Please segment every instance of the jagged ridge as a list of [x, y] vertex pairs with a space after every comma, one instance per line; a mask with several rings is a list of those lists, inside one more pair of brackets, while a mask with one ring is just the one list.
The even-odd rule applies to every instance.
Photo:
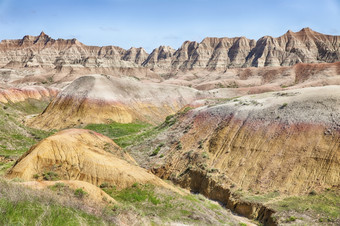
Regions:
[[68, 40], [60, 39], [54, 40], [43, 32], [38, 36], [24, 36], [23, 39], [13, 40], [3, 40], [0, 44], [0, 66], [51, 67], [59, 67], [71, 65], [77, 65], [86, 67], [136, 68], [141, 67], [162, 70], [213, 69], [224, 69], [232, 67], [252, 67], [275, 66], [290, 66], [301, 62], [306, 63], [335, 62], [340, 60], [340, 36], [325, 35], [314, 31], [309, 28], [305, 28], [298, 32], [289, 31], [282, 36], [275, 38], [269, 36], [265, 36], [256, 41], [244, 37], [228, 38], [205, 38], [201, 43], [188, 41], [184, 42], [180, 48], [176, 51], [170, 47], [164, 46], [154, 49], [150, 55], [142, 48], [132, 48], [126, 50], [116, 46], [106, 46], [102, 47], [92, 46], [87, 46], [75, 39]]

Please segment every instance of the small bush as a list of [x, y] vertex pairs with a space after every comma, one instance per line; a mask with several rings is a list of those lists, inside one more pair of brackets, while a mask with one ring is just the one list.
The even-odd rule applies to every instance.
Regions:
[[47, 187], [53, 191], [59, 191], [64, 190], [64, 188], [68, 187], [63, 183], [60, 182], [56, 183], [52, 186]]
[[59, 179], [58, 174], [52, 171], [50, 171], [46, 173], [43, 173], [43, 179], [46, 180], [50, 181], [54, 181]]
[[199, 144], [198, 148], [201, 149], [203, 148], [203, 141], [201, 140], [197, 143]]
[[285, 222], [291, 222], [296, 220], [297, 218], [295, 216], [291, 216], [285, 220], [287, 221]]
[[169, 126], [169, 127], [175, 124], [177, 120], [178, 119], [174, 116], [176, 115], [170, 115], [166, 117], [164, 124], [165, 126]]
[[109, 184], [106, 182], [102, 183], [99, 187], [101, 188], [105, 188], [109, 187]]
[[176, 150], [181, 150], [182, 148], [181, 142], [179, 141], [176, 147]]
[[281, 109], [285, 108], [288, 104], [289, 103], [283, 103], [281, 107], [279, 108]]
[[86, 196], [87, 194], [83, 189], [79, 188], [74, 191], [74, 195], [78, 198], [82, 198]]
[[150, 156], [156, 156], [159, 152], [161, 148], [158, 146], [152, 153]]
[[208, 158], [208, 156], [207, 152], [203, 152], [202, 155], [203, 158]]
[[315, 190], [311, 190], [313, 191], [309, 192], [309, 196], [310, 195], [314, 196], [318, 194], [317, 193]]

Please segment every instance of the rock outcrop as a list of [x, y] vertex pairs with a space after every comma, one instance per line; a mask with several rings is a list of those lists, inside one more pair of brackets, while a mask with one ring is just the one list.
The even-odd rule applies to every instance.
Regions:
[[62, 131], [43, 140], [34, 146], [22, 156], [18, 160], [5, 176], [8, 178], [21, 178], [25, 180], [33, 180], [36, 178], [70, 180], [78, 180], [88, 182], [94, 185], [98, 186], [104, 183], [114, 186], [118, 189], [121, 189], [132, 186], [134, 183], [149, 184], [167, 188], [177, 192], [179, 191], [144, 169], [134, 164], [134, 160], [110, 139], [102, 135], [89, 130], [75, 129], [71, 129]]
[[199, 98], [202, 94], [198, 91], [191, 88], [151, 83], [144, 83], [132, 78], [116, 78], [104, 75], [90, 75], [78, 78], [57, 95], [57, 96], [41, 114], [34, 118], [28, 124], [32, 126], [45, 129], [57, 129], [69, 127], [82, 124], [95, 123], [106, 123], [113, 121], [124, 123], [128, 123], [136, 121], [143, 121], [153, 124], [158, 123], [163, 121], [167, 115], [173, 114], [184, 106]]
[[[155, 159], [156, 165], [153, 171], [164, 178], [171, 178], [186, 187], [196, 186], [195, 190], [207, 194], [213, 191], [213, 188], [206, 190], [189, 175], [197, 175], [192, 172], [201, 171], [200, 176], [208, 178], [216, 177], [216, 183], [221, 183], [228, 188], [233, 187], [265, 193], [276, 190], [286, 194], [296, 194], [307, 193], [313, 190], [318, 191], [340, 184], [340, 86], [326, 86], [326, 87], [308, 88], [279, 92], [267, 93], [233, 99], [222, 104], [212, 105], [195, 109], [178, 119], [176, 124], [167, 132], [155, 138], [157, 143], [164, 142], [168, 144], [170, 149], [163, 148], [159, 154], [163, 154], [167, 159], [161, 164]], [[152, 141], [148, 141], [148, 145], [152, 145]], [[138, 149], [143, 147], [133, 147]], [[147, 164], [152, 167], [152, 163]]]
[[54, 68], [59, 70], [70, 67], [76, 69], [80, 67], [90, 68], [93, 72], [102, 73], [103, 68], [114, 68], [120, 73], [132, 75], [136, 70], [141, 73], [147, 73], [148, 69], [158, 69], [166, 72], [179, 70], [200, 69], [211, 69], [224, 70], [228, 68], [239, 67], [289, 66], [299, 63], [308, 63], [333, 62], [340, 61], [340, 36], [325, 35], [314, 31], [309, 28], [305, 28], [298, 32], [289, 31], [285, 34], [277, 38], [265, 36], [256, 41], [244, 37], [230, 38], [205, 38], [201, 43], [187, 41], [176, 51], [170, 47], [161, 46], [148, 55], [143, 48], [131, 48], [127, 50], [114, 46], [99, 47], [95, 46], [87, 46], [74, 39], [68, 40], [60, 39], [54, 40], [43, 32], [38, 36], [26, 36], [22, 39], [14, 40], [3, 40], [0, 44], [0, 67], [33, 67]]
[[[113, 46], [98, 47], [96, 46], [87, 46], [74, 39], [68, 40], [60, 39], [54, 40], [43, 32], [38, 36], [31, 36], [27, 35], [22, 38], [24, 39], [12, 40], [3, 40], [0, 44], [0, 66], [5, 66], [18, 65], [22, 67], [60, 67], [64, 65], [75, 65], [87, 67], [116, 67], [120, 68], [135, 67], [139, 66], [134, 62], [139, 60], [138, 56], [129, 57], [129, 52], [119, 47]], [[143, 59], [142, 49], [138, 51], [135, 51], [135, 54], [139, 53]], [[125, 61], [121, 59], [125, 57]]]

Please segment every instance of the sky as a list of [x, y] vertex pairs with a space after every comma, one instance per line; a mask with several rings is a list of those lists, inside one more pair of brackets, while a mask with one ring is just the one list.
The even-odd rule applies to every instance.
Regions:
[[340, 0], [213, 0], [0, 0], [0, 39], [18, 39], [26, 35], [38, 35], [42, 30], [54, 39], [61, 38], [67, 39], [75, 38], [85, 44], [98, 46], [115, 45], [127, 49], [131, 47], [143, 47], [149, 52], [161, 45], [168, 45], [176, 49], [180, 47], [183, 42], [187, 40], [200, 42], [204, 37], [235, 37], [244, 36], [255, 40], [266, 35], [277, 37], [290, 30], [295, 32], [307, 27], [322, 33], [334, 35], [340, 35]]

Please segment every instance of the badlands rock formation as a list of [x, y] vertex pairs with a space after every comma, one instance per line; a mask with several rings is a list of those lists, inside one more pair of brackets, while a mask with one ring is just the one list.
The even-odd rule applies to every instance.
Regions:
[[160, 179], [139, 166], [135, 165], [133, 158], [123, 151], [110, 139], [100, 134], [88, 130], [76, 129], [71, 129], [62, 131], [43, 140], [34, 146], [19, 159], [7, 174], [7, 178], [21, 178], [25, 180], [34, 180], [34, 178], [46, 177], [46, 174], [53, 172], [54, 177], [65, 180], [78, 180], [88, 182], [99, 187], [102, 183], [107, 183], [121, 189], [132, 186], [134, 183], [151, 184], [171, 189], [177, 192], [177, 190]]
[[265, 36], [256, 41], [244, 37], [230, 38], [205, 38], [201, 43], [187, 41], [177, 50], [163, 46], [156, 48], [149, 56], [143, 48], [132, 48], [127, 50], [114, 46], [99, 47], [95, 46], [86, 46], [75, 39], [69, 40], [60, 39], [54, 40], [43, 32], [38, 36], [26, 36], [22, 39], [14, 40], [3, 40], [0, 44], [0, 67], [33, 67], [54, 68], [59, 70], [70, 67], [77, 68], [98, 68], [97, 73], [104, 72], [99, 68], [115, 68], [117, 73], [132, 74], [136, 71], [147, 74], [148, 69], [157, 69], [169, 71], [196, 69], [220, 69], [224, 70], [231, 67], [291, 66], [297, 63], [308, 63], [335, 62], [340, 60], [340, 37], [322, 34], [314, 31], [309, 28], [305, 28], [298, 32], [289, 31], [282, 36], [276, 38]]
[[[231, 67], [244, 67], [283, 66], [290, 66], [301, 62], [308, 63], [331, 62], [335, 62], [340, 60], [340, 37], [325, 35], [314, 31], [309, 28], [305, 28], [296, 33], [289, 31], [282, 36], [275, 38], [268, 36], [264, 36], [257, 41], [248, 39], [244, 37], [232, 38], [206, 38], [200, 43], [187, 41], [171, 56], [171, 63], [167, 68], [178, 69], [225, 69]], [[158, 66], [154, 62], [145, 62], [144, 65]], [[161, 65], [164, 69], [164, 59], [161, 59]]]
[[47, 99], [51, 99], [55, 97], [59, 91], [59, 89], [55, 88], [47, 88], [39, 86], [27, 86], [29, 87], [16, 88], [0, 89], [0, 102], [3, 103], [13, 102], [12, 103], [20, 102], [24, 101], [28, 99], [34, 99], [38, 100]]
[[153, 83], [142, 83], [133, 78], [116, 78], [104, 75], [91, 75], [81, 77], [77, 79], [61, 92], [57, 96], [42, 113], [29, 122], [29, 125], [40, 128], [49, 129], [53, 128], [56, 129], [70, 127], [75, 125], [93, 123], [106, 123], [113, 121], [124, 123], [129, 123], [135, 121], [142, 121], [154, 124], [162, 122], [166, 116], [174, 113], [194, 100], [199, 99], [202, 95], [199, 91], [190, 88], [171, 85], [165, 85]]
[[[218, 199], [223, 199], [222, 193], [213, 193], [220, 186], [225, 188], [236, 187], [246, 190], [258, 191], [262, 193], [276, 190], [288, 194], [297, 194], [306, 193], [312, 190], [318, 191], [340, 185], [340, 86], [330, 86], [326, 87], [309, 88], [280, 92], [267, 93], [233, 99], [222, 104], [197, 108], [189, 112], [183, 117], [169, 131], [154, 139], [159, 143], [166, 142], [171, 148], [159, 152], [168, 158], [161, 164], [155, 158], [154, 172], [164, 178], [171, 178], [186, 187]], [[214, 182], [208, 181], [215, 177]], [[152, 146], [152, 140], [147, 143]], [[136, 150], [144, 147], [135, 147]]]
[[285, 67], [271, 67], [257, 68], [253, 67], [249, 68], [237, 68], [229, 69], [224, 72], [211, 71], [209, 72], [196, 69], [191, 71], [179, 72], [163, 82], [167, 84], [173, 84], [189, 86], [201, 90], [211, 90], [215, 89], [228, 88], [229, 90], [244, 91], [248, 92], [248, 94], [265, 92], [279, 90], [283, 88], [288, 89], [315, 86], [336, 85], [340, 84], [340, 62], [333, 63], [325, 63], [313, 64], [299, 63], [293, 66]]
[[[0, 53], [1, 57], [0, 62], [0, 66], [8, 66], [45, 67], [56, 67], [64, 65], [76, 65], [88, 67], [97, 67], [101, 66], [106, 67], [119, 67], [123, 68], [128, 67], [137, 67], [136, 61], [141, 61], [147, 57], [143, 56], [144, 52], [143, 48], [138, 50], [132, 49], [128, 51], [116, 46], [97, 47], [95, 46], [86, 46], [75, 39], [69, 40], [60, 39], [54, 40], [43, 32], [38, 36], [31, 36], [27, 35], [22, 38], [24, 39], [12, 40], [3, 40], [0, 44]], [[132, 53], [134, 56], [130, 57]], [[138, 58], [136, 54], [140, 55]], [[126, 60], [122, 60], [123, 57]]]

